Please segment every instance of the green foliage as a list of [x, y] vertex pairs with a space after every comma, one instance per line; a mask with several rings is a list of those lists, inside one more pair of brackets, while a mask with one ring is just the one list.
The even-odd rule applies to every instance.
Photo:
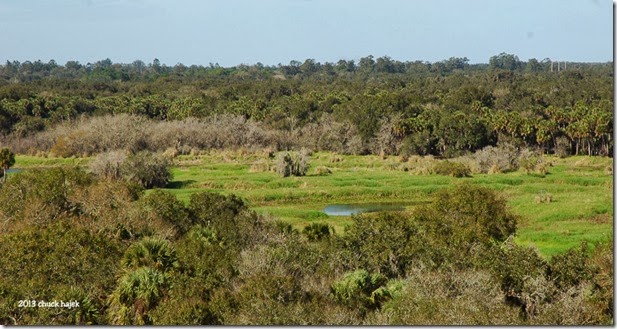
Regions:
[[509, 296], [513, 296], [522, 292], [525, 288], [526, 279], [529, 277], [533, 278], [545, 276], [544, 275], [548, 267], [546, 261], [542, 259], [535, 249], [517, 245], [509, 239], [500, 246], [494, 246], [486, 253], [486, 257], [482, 261], [494, 276], [499, 284], [501, 289]]
[[[66, 169], [37, 170], [29, 168], [13, 176], [0, 191], [2, 221], [0, 228], [0, 286], [0, 324], [138, 324], [161, 325], [264, 324], [287, 325], [327, 324], [472, 325], [610, 324], [613, 320], [613, 243], [597, 244], [591, 253], [585, 246], [545, 261], [535, 249], [512, 243], [517, 219], [509, 212], [504, 199], [491, 189], [470, 184], [428, 189], [434, 200], [409, 211], [353, 216], [345, 234], [337, 236], [328, 224], [312, 223], [299, 235], [293, 226], [256, 215], [241, 198], [201, 191], [193, 194], [187, 207], [167, 191], [154, 190], [144, 195], [133, 193], [126, 182], [92, 178], [80, 170]], [[81, 307], [73, 309], [35, 308], [18, 307], [18, 301], [27, 298], [39, 300], [77, 300]], [[496, 185], [530, 181], [540, 185], [537, 179], [517, 172], [504, 175], [474, 177], [473, 182], [484, 179]], [[344, 172], [336, 177], [310, 177], [303, 180], [341, 185], [357, 191], [357, 178], [347, 180]], [[366, 176], [388, 184], [410, 174], [370, 170]], [[446, 185], [456, 179], [436, 175], [402, 181], [406, 183]], [[607, 177], [589, 169], [597, 176], [576, 180], [578, 185], [599, 189]], [[357, 170], [364, 159], [349, 156], [338, 165]], [[222, 166], [235, 174], [246, 173], [247, 163]], [[567, 170], [556, 166], [555, 174], [541, 180], [564, 178]], [[599, 158], [577, 170], [606, 166]], [[258, 173], [256, 178], [271, 183], [272, 173]], [[380, 168], [382, 159], [372, 157], [374, 168]], [[519, 200], [528, 208], [529, 194], [525, 194]], [[324, 162], [331, 158], [316, 154], [314, 159]], [[194, 161], [193, 157], [179, 156], [179, 161]], [[375, 193], [390, 192], [377, 185]], [[606, 206], [597, 211], [608, 218]], [[226, 177], [216, 176], [224, 187]], [[215, 169], [219, 164], [203, 161]], [[557, 185], [552, 193], [561, 193]], [[322, 199], [332, 200], [330, 193]]]
[[591, 255], [588, 262], [589, 266], [593, 274], [591, 281], [593, 285], [593, 291], [592, 302], [597, 305], [596, 308], [602, 311], [607, 316], [614, 319], [614, 260], [613, 241], [611, 240], [596, 246]]
[[235, 195], [225, 196], [219, 194], [208, 192], [200, 192], [191, 195], [190, 202], [188, 208], [195, 223], [197, 223], [205, 226], [221, 224], [227, 221], [232, 221], [238, 214], [247, 209], [243, 201]]
[[187, 232], [190, 228], [192, 224], [188, 210], [182, 202], [177, 199], [174, 195], [167, 191], [156, 189], [143, 198], [142, 201], [146, 208], [156, 216], [173, 225], [178, 235], [181, 235]]
[[[123, 249], [122, 244], [99, 234], [94, 234], [74, 223], [64, 220], [47, 226], [37, 225], [27, 227], [16, 233], [4, 234], [0, 237], [0, 275], [3, 279], [0, 282], [0, 323], [7, 324], [104, 324], [104, 296], [114, 289], [114, 277], [118, 270]], [[18, 301], [23, 299], [48, 301], [59, 300], [68, 301], [75, 300], [81, 303], [79, 307], [59, 312], [55, 309], [19, 307]]]
[[583, 242], [579, 248], [573, 248], [569, 250], [564, 254], [556, 255], [551, 259], [547, 273], [549, 277], [553, 280], [558, 288], [563, 289], [576, 285], [591, 278], [591, 269], [588, 263], [589, 253], [588, 247], [586, 242]]
[[179, 266], [177, 260], [175, 249], [171, 245], [169, 241], [163, 239], [152, 237], [148, 237], [132, 244], [124, 253], [122, 261], [122, 267], [129, 269], [136, 269], [142, 267], [149, 267], [162, 272], [165, 272], [173, 270]]
[[109, 304], [108, 317], [111, 324], [118, 325], [147, 325], [152, 323], [149, 312], [157, 306], [168, 288], [168, 280], [165, 274], [155, 269], [147, 267], [141, 267], [127, 273], [119, 279], [115, 289], [109, 298]]
[[230, 249], [237, 250], [258, 242], [263, 238], [263, 220], [253, 212], [249, 211], [243, 201], [235, 195], [225, 196], [213, 193], [205, 192], [199, 192], [192, 195], [188, 207], [190, 215], [194, 224], [200, 225], [216, 235], [216, 239]]
[[353, 217], [353, 225], [347, 228], [341, 242], [349, 253], [350, 262], [359, 268], [364, 268], [372, 272], [382, 273], [389, 277], [403, 277], [409, 267], [416, 262], [422, 262], [430, 252], [425, 250], [426, 242], [422, 229], [415, 221], [403, 215], [394, 213], [383, 213], [376, 215], [362, 215]]
[[152, 325], [164, 325], [168, 326], [173, 325], [183, 326], [190, 325], [206, 325], [221, 324], [210, 309], [210, 305], [204, 300], [199, 280], [183, 275], [174, 275], [170, 280], [170, 288], [164, 298], [158, 304], [156, 308], [150, 311], [148, 315], [151, 321]]
[[351, 308], [361, 308], [372, 309], [380, 307], [386, 301], [391, 297], [390, 293], [385, 286], [388, 281], [387, 277], [381, 274], [377, 273], [370, 274], [368, 271], [360, 269], [343, 275], [340, 279], [336, 281], [332, 284], [331, 291], [334, 300]]
[[471, 171], [469, 167], [462, 163], [457, 162], [453, 162], [447, 161], [443, 161], [437, 162], [433, 169], [435, 173], [441, 175], [445, 175], [459, 178], [462, 177], [471, 177]]
[[41, 223], [53, 220], [63, 214], [71, 213], [76, 214], [80, 212], [80, 205], [72, 201], [70, 196], [78, 189], [91, 183], [91, 178], [82, 170], [78, 168], [55, 168], [51, 169], [31, 169], [17, 174], [0, 189], [0, 216], [6, 220], [25, 220], [37, 223]]
[[495, 192], [485, 187], [476, 186], [469, 184], [460, 184], [451, 189], [442, 189], [435, 194], [433, 203], [428, 207], [421, 208], [418, 212], [418, 218], [428, 224], [433, 231], [444, 239], [451, 246], [471, 245], [475, 243], [489, 243], [493, 241], [503, 241], [515, 232], [517, 219], [506, 207], [506, 201]]
[[15, 161], [15, 154], [8, 148], [4, 148], [0, 149], [0, 166], [3, 170], [2, 174], [5, 176], [4, 180], [6, 181], [6, 172], [10, 167], [14, 165]]
[[333, 228], [329, 225], [324, 223], [313, 223], [304, 227], [302, 234], [306, 235], [309, 241], [318, 241], [329, 237], [335, 233]]
[[[349, 154], [374, 153], [395, 154], [399, 152], [452, 157], [508, 140], [519, 144], [565, 155], [582, 152], [605, 155], [612, 154], [612, 69], [609, 63], [575, 63], [576, 69], [552, 73], [550, 60], [522, 62], [515, 54], [502, 53], [488, 58], [488, 63], [469, 64], [467, 59], [454, 57], [433, 63], [418, 61], [401, 62], [387, 57], [364, 56], [358, 62], [342, 60], [335, 63], [320, 63], [310, 59], [277, 66], [243, 65], [225, 68], [218, 66], [146, 65], [140, 60], [126, 65], [105, 60], [87, 65], [76, 63], [8, 62], [0, 67], [0, 133], [9, 137], [4, 144], [17, 153], [51, 152], [59, 156], [82, 156], [123, 149], [132, 153], [147, 149], [160, 152], [172, 148], [185, 155], [192, 149], [206, 149], [268, 147], [279, 150], [306, 147]], [[208, 86], [209, 93], [201, 93], [204, 85]]]

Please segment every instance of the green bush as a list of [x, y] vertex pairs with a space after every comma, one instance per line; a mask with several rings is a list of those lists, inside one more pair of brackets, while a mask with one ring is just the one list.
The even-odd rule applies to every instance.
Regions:
[[192, 224], [188, 211], [182, 202], [177, 199], [174, 195], [167, 191], [156, 189], [144, 197], [142, 201], [146, 208], [158, 217], [174, 226], [177, 235], [181, 235], [187, 232], [190, 228]]
[[439, 190], [434, 196], [433, 202], [429, 205], [419, 207], [415, 209], [413, 216], [419, 223], [426, 238], [426, 254], [435, 266], [455, 265], [462, 268], [473, 266], [479, 257], [483, 257], [483, 250], [495, 242], [503, 241], [515, 232], [516, 228], [517, 217], [508, 211], [505, 200], [490, 189], [469, 184], [462, 184], [453, 188]]
[[71, 196], [80, 188], [90, 185], [92, 181], [89, 175], [78, 167], [72, 168], [31, 169], [16, 174], [0, 188], [0, 218], [31, 221], [41, 223], [58, 218], [61, 214], [77, 214], [81, 211], [80, 205], [72, 200]]
[[351, 308], [359, 308], [374, 309], [380, 307], [384, 302], [390, 298], [390, 292], [384, 287], [388, 281], [387, 277], [378, 273], [371, 274], [365, 270], [361, 269], [353, 272], [347, 273], [341, 278], [333, 283], [331, 287], [331, 293], [334, 300]]
[[461, 178], [460, 177], [471, 177], [471, 169], [467, 166], [465, 164], [456, 162], [451, 162], [446, 160], [442, 161], [436, 163], [433, 170], [436, 174], [449, 176]]
[[366, 269], [370, 271], [382, 273], [391, 278], [404, 276], [407, 270], [412, 264], [423, 261], [430, 257], [431, 252], [426, 250], [427, 236], [422, 233], [423, 229], [418, 225], [419, 223], [402, 214], [394, 213], [381, 213], [376, 215], [366, 214], [353, 217], [353, 224], [346, 229], [345, 233], [340, 241], [349, 255], [352, 266]]
[[547, 268], [547, 264], [537, 252], [534, 248], [516, 245], [513, 241], [507, 240], [502, 246], [493, 246], [487, 254], [484, 260], [486, 266], [499, 283], [501, 288], [506, 294], [511, 296], [522, 293], [525, 287], [525, 281], [527, 277], [540, 277], [544, 275]]
[[303, 229], [302, 233], [306, 235], [309, 241], [317, 241], [330, 236], [334, 234], [334, 228], [327, 224], [323, 223], [313, 223], [308, 225]]
[[[121, 243], [98, 234], [94, 234], [66, 220], [62, 220], [48, 225], [33, 225], [14, 233], [0, 235], [0, 278], [0, 324], [14, 324], [15, 319], [19, 325], [100, 324], [105, 324], [102, 312], [105, 304], [105, 297], [115, 286], [115, 275], [119, 272], [120, 259], [124, 248]], [[64, 308], [60, 313], [57, 308], [20, 308], [17, 301], [25, 299], [44, 300], [48, 301], [59, 300], [69, 301], [74, 299], [81, 302], [80, 307], [69, 310]]]
[[189, 213], [193, 224], [198, 224], [216, 233], [219, 240], [226, 245], [227, 248], [238, 249], [257, 243], [262, 240], [265, 234], [263, 219], [255, 213], [249, 210], [242, 200], [238, 197], [234, 195], [226, 196], [208, 192], [199, 192], [192, 195], [188, 206]]
[[592, 272], [590, 266], [588, 265], [589, 251], [586, 242], [583, 242], [579, 248], [573, 248], [562, 254], [556, 255], [551, 259], [547, 273], [549, 277], [553, 280], [558, 288], [565, 289], [576, 285], [591, 278]]
[[542, 154], [537, 151], [532, 151], [528, 149], [524, 149], [520, 151], [519, 160], [519, 166], [524, 169], [525, 173], [537, 173], [541, 175], [545, 175], [549, 172], [547, 171], [548, 165], [544, 160]]

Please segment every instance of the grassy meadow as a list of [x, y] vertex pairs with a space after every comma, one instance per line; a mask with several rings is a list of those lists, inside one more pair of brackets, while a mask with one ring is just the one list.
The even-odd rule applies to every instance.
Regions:
[[[432, 193], [442, 188], [463, 182], [482, 185], [501, 192], [513, 212], [520, 216], [516, 239], [517, 243], [537, 247], [542, 255], [550, 257], [580, 244], [583, 239], [591, 242], [609, 240], [613, 234], [613, 189], [612, 159], [604, 157], [575, 156], [567, 158], [546, 157], [552, 164], [547, 175], [529, 174], [522, 171], [493, 174], [475, 174], [471, 177], [459, 178], [430, 174], [430, 169], [437, 160], [430, 157], [413, 157], [404, 162], [398, 157], [352, 156], [323, 152], [314, 153], [310, 159], [311, 168], [306, 176], [282, 178], [271, 170], [275, 161], [264, 152], [216, 151], [199, 155], [182, 155], [174, 158], [173, 180], [166, 189], [184, 201], [188, 201], [192, 193], [203, 190], [226, 194], [236, 194], [260, 214], [285, 221], [300, 229], [313, 222], [325, 222], [333, 226], [337, 233], [344, 233], [344, 227], [352, 222], [348, 216], [328, 216], [322, 211], [328, 204], [347, 204], [377, 202], [405, 203], [407, 212], [419, 204], [430, 202]], [[67, 165], [87, 165], [89, 158], [41, 158], [17, 155], [15, 168]]]

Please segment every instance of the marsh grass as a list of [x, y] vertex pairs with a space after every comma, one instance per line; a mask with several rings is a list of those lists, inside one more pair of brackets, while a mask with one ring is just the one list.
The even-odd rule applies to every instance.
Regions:
[[[311, 169], [306, 176], [284, 178], [271, 171], [256, 170], [254, 164], [259, 163], [262, 169], [274, 160], [264, 151], [237, 150], [233, 151], [211, 151], [177, 156], [174, 160], [173, 180], [166, 189], [187, 203], [192, 193], [204, 190], [228, 195], [236, 194], [257, 212], [281, 219], [299, 230], [316, 221], [331, 224], [338, 234], [344, 234], [344, 227], [352, 222], [350, 217], [329, 217], [322, 212], [327, 204], [344, 203], [404, 202], [430, 202], [432, 193], [459, 183], [461, 179], [433, 174], [431, 168], [440, 160], [429, 157], [410, 156], [406, 161], [393, 156], [383, 159], [378, 156], [343, 155], [325, 152], [314, 152], [310, 160], [313, 167], [326, 166], [331, 173], [323, 176]], [[607, 175], [605, 167], [612, 166], [612, 158], [576, 156], [567, 158], [547, 157], [552, 166], [546, 175], [530, 175], [521, 170], [504, 173], [478, 173], [464, 180], [468, 183], [482, 185], [498, 191], [507, 199], [509, 208], [520, 217], [516, 238], [516, 243], [537, 247], [544, 256], [549, 257], [577, 245], [583, 240], [589, 240], [591, 245], [612, 238], [613, 224], [613, 186], [612, 175]], [[42, 158], [30, 156], [17, 156], [15, 168], [24, 168], [75, 165], [86, 166], [91, 158]], [[553, 195], [550, 203], [536, 203], [533, 198], [541, 193]], [[404, 162], [407, 171], [399, 169]]]

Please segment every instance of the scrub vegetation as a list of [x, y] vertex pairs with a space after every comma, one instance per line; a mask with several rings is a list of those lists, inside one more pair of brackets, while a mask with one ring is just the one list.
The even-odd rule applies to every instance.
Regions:
[[[120, 64], [107, 60], [85, 65], [77, 63], [6, 62], [0, 69], [0, 224], [0, 324], [198, 325], [203, 324], [252, 325], [610, 325], [614, 324], [613, 185], [613, 64], [568, 63], [568, 70], [552, 72], [550, 60], [521, 62], [516, 56], [504, 53], [491, 57], [488, 64], [468, 64], [467, 58], [452, 58], [439, 62], [401, 62], [385, 57], [323, 64], [310, 60], [271, 67], [257, 65], [226, 68], [142, 63]], [[404, 210], [331, 217], [322, 211], [329, 204], [389, 203], [403, 206]]]

